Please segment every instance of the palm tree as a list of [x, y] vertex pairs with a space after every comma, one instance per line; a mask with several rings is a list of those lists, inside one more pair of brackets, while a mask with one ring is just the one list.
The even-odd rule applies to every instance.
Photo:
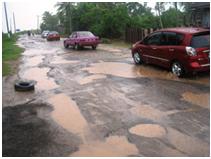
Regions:
[[155, 9], [156, 10], [157, 10], [159, 18], [160, 23], [160, 27], [163, 28], [163, 24], [162, 17], [161, 18], [162, 13], [165, 9], [164, 4], [166, 2], [156, 2]]
[[72, 15], [74, 7], [74, 5], [73, 7], [74, 3], [68, 2], [58, 2], [56, 5], [57, 8], [58, 6], [57, 10], [59, 19], [60, 19], [60, 23], [64, 25], [65, 33], [65, 34], [69, 34], [68, 35], [72, 32]]

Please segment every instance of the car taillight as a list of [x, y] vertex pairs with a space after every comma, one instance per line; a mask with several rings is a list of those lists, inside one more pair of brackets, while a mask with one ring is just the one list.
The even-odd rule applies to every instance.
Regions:
[[187, 46], [186, 49], [186, 53], [190, 56], [196, 56], [197, 54], [196, 50], [194, 48]]

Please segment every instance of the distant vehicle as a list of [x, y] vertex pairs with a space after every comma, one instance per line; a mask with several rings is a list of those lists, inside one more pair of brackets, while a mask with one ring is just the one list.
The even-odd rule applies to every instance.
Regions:
[[52, 31], [48, 33], [47, 38], [48, 41], [59, 40], [60, 40], [60, 36], [58, 32], [54, 31]]
[[43, 39], [44, 38], [47, 38], [47, 36], [49, 32], [48, 30], [44, 30], [41, 35]]
[[70, 35], [68, 39], [64, 40], [64, 47], [67, 48], [70, 46], [72, 46], [78, 50], [84, 46], [91, 46], [93, 50], [96, 49], [97, 46], [100, 42], [99, 37], [95, 36], [95, 35], [88, 31], [78, 31], [74, 32]]
[[198, 28], [171, 28], [167, 29], [163, 29], [155, 32], [151, 34], [142, 40], [135, 43], [132, 48], [132, 56], [134, 60], [135, 64], [149, 63], [159, 65], [167, 68], [171, 68], [171, 70], [176, 76], [181, 77], [186, 73], [193, 72], [209, 71], [210, 67], [210, 32], [208, 29]]

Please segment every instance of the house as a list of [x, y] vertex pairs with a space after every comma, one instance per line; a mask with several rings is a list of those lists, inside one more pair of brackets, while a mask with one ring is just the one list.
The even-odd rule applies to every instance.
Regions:
[[210, 28], [210, 3], [208, 2], [193, 2], [190, 4], [191, 16], [191, 22], [194, 26], [198, 26], [206, 28]]

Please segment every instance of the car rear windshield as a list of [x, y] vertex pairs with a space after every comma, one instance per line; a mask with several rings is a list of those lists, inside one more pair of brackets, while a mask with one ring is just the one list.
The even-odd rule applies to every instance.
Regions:
[[210, 47], [210, 34], [208, 33], [204, 34], [200, 34], [196, 35], [193, 36], [191, 41], [191, 45], [193, 48], [197, 48]]
[[78, 32], [78, 36], [81, 37], [93, 37], [94, 35], [90, 32]]

